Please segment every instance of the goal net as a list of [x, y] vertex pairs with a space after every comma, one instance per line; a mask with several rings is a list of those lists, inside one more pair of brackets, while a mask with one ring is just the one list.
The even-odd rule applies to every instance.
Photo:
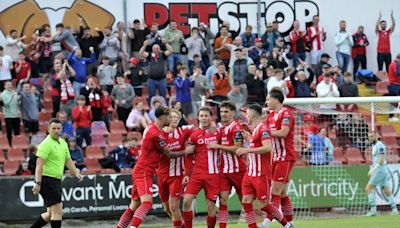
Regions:
[[[371, 148], [368, 138], [368, 132], [376, 131], [387, 147], [387, 157], [388, 163], [398, 163], [399, 159], [397, 138], [400, 125], [395, 122], [390, 122], [389, 119], [394, 120], [400, 112], [399, 105], [400, 97], [361, 97], [359, 98], [300, 98], [286, 99], [285, 104], [293, 108], [296, 118], [295, 135], [296, 167], [292, 173], [289, 192], [295, 211], [296, 219], [312, 219], [319, 216], [328, 217], [334, 217], [357, 216], [365, 214], [369, 208], [366, 194], [363, 189], [368, 182], [368, 173], [371, 162]], [[380, 189], [376, 194], [380, 194]]]

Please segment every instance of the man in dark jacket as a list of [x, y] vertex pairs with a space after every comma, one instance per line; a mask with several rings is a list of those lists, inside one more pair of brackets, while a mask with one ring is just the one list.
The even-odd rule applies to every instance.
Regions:
[[[344, 83], [338, 87], [339, 93], [340, 93], [340, 97], [358, 97], [359, 95], [358, 89], [357, 85], [353, 83], [352, 76], [353, 75], [349, 72], [345, 72], [347, 73], [344, 73]], [[357, 106], [353, 104], [348, 105], [344, 105], [342, 104], [340, 105], [339, 106], [341, 111], [354, 111], [354, 110]]]
[[367, 69], [366, 48], [369, 44], [369, 42], [365, 34], [364, 33], [364, 28], [363, 26], [359, 26], [357, 32], [358, 33], [353, 34], [353, 37], [354, 45], [352, 49], [352, 56], [354, 60], [354, 67], [353, 74], [356, 75], [358, 69], [360, 64], [362, 69]]
[[247, 91], [246, 78], [249, 76], [248, 69], [249, 62], [247, 57], [243, 55], [243, 53], [242, 49], [238, 48], [235, 51], [235, 55], [236, 59], [233, 65], [232, 70], [231, 76], [233, 80], [234, 81], [230, 83], [232, 84], [236, 84], [235, 83], [240, 85], [240, 91], [243, 95], [244, 99], [247, 100], [248, 93]]
[[[303, 62], [301, 62], [301, 63], [290, 75], [290, 79], [292, 84], [295, 89], [295, 96], [296, 98], [305, 97], [311, 97], [311, 93], [310, 86], [314, 79], [314, 75], [315, 75], [311, 68]], [[305, 71], [304, 71], [306, 68], [309, 73], [309, 77], [307, 78]], [[297, 73], [297, 79], [296, 81], [295, 77]]]

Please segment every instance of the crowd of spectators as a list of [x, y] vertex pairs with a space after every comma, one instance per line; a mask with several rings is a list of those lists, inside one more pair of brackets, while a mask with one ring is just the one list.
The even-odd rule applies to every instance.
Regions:
[[[300, 21], [294, 21], [292, 30], [286, 39], [279, 31], [279, 25], [277, 21], [267, 23], [265, 33], [257, 35], [250, 24], [242, 34], [232, 30], [228, 21], [222, 23], [217, 34], [213, 33], [204, 22], [191, 29], [191, 34], [186, 38], [175, 21], [171, 20], [167, 29], [160, 33], [158, 24], [147, 25], [144, 21], [135, 20], [127, 25], [119, 21], [115, 30], [110, 27], [92, 29], [81, 20], [78, 28], [73, 25], [56, 24], [53, 36], [51, 27], [45, 23], [33, 33], [19, 37], [15, 28], [10, 31], [4, 44], [0, 48], [0, 97], [9, 145], [12, 146], [14, 136], [20, 134], [20, 123], [22, 119], [25, 134], [29, 137], [36, 135], [45, 123], [39, 121], [41, 112], [51, 112], [53, 117], [58, 116], [63, 122], [63, 135], [68, 140], [79, 168], [84, 168], [81, 148], [88, 146], [92, 143], [91, 125], [93, 121], [103, 121], [110, 130], [110, 121], [116, 118], [124, 123], [127, 130], [141, 132], [154, 121], [154, 110], [161, 105], [169, 105], [179, 108], [183, 115], [182, 122], [194, 117], [204, 96], [218, 102], [229, 100], [235, 103], [239, 109], [249, 103], [264, 103], [267, 92], [274, 87], [281, 87], [286, 97], [358, 97], [359, 70], [367, 68], [366, 50], [369, 43], [361, 25], [353, 35], [346, 27], [346, 21], [340, 21], [337, 34], [328, 34], [319, 21], [319, 16], [315, 15], [311, 24], [304, 32], [300, 28]], [[389, 76], [389, 95], [400, 95], [400, 55], [391, 62], [390, 36], [395, 28], [395, 20], [392, 12], [390, 29], [379, 13], [375, 31], [378, 36], [377, 57], [379, 72], [385, 66]], [[337, 53], [324, 53], [324, 42], [333, 42], [337, 47]], [[355, 105], [341, 105], [337, 108], [344, 112], [356, 109]], [[52, 110], [44, 109], [45, 99], [51, 99]], [[338, 65], [332, 67], [331, 54], [336, 54]], [[336, 109], [336, 105], [325, 105], [320, 109]], [[351, 59], [355, 60], [353, 70], [348, 70]], [[25, 42], [28, 35], [33, 36], [30, 43]], [[314, 139], [311, 143], [323, 143], [322, 135], [320, 141]], [[20, 168], [24, 174], [25, 164]]]

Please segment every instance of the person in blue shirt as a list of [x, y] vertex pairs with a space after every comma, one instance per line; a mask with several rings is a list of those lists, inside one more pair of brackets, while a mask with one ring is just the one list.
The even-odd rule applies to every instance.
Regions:
[[326, 157], [327, 163], [335, 161], [334, 160], [334, 147], [331, 141], [327, 136], [327, 132], [326, 128], [321, 128], [319, 133], [323, 140], [324, 140], [325, 148]]
[[391, 207], [392, 211], [392, 215], [398, 215], [397, 205], [393, 197], [389, 183], [389, 171], [387, 165], [386, 154], [387, 152], [386, 147], [383, 143], [378, 137], [376, 132], [372, 131], [373, 132], [369, 132], [368, 137], [372, 147], [372, 166], [368, 174], [370, 178], [365, 190], [368, 195], [368, 200], [370, 207], [370, 209], [366, 216], [377, 216], [377, 208], [375, 202], [375, 195], [374, 190], [379, 187], [385, 195], [387, 200]]
[[65, 111], [61, 111], [57, 113], [57, 118], [62, 122], [62, 126], [61, 137], [67, 140], [70, 138], [74, 137], [74, 130], [73, 126], [71, 122], [67, 120], [67, 114]]
[[190, 88], [194, 86], [194, 84], [190, 79], [187, 74], [188, 74], [188, 70], [186, 66], [183, 65], [179, 67], [179, 72], [178, 77], [174, 80], [174, 85], [176, 89], [176, 101], [180, 102], [181, 104], [181, 109], [182, 113], [186, 116], [190, 115], [193, 111], [192, 106], [192, 98], [190, 90]]
[[246, 27], [246, 31], [240, 35], [242, 39], [243, 43], [242, 43], [244, 47], [249, 48], [249, 47], [253, 47], [255, 44], [255, 40], [257, 37], [258, 36], [254, 33], [252, 33], [253, 27], [251, 25], [247, 25]]
[[129, 150], [131, 143], [127, 138], [122, 139], [122, 144], [116, 147], [110, 151], [108, 153], [107, 159], [113, 163], [113, 168], [119, 173], [121, 169], [125, 169], [132, 168], [134, 165], [135, 159], [133, 159]]
[[308, 143], [311, 147], [310, 165], [323, 165], [327, 164], [325, 152], [325, 148], [324, 139], [318, 134], [319, 130], [317, 125], [311, 125], [310, 128], [310, 133], [308, 137]]
[[75, 76], [73, 85], [74, 89], [75, 98], [76, 98], [80, 95], [80, 91], [85, 85], [87, 78], [87, 69], [86, 65], [92, 63], [96, 61], [96, 56], [93, 47], [89, 47], [89, 50], [91, 54], [89, 59], [82, 56], [82, 50], [77, 47], [74, 47], [74, 50], [70, 52], [67, 58], [69, 65], [70, 63], [75, 72]]
[[72, 137], [73, 138], [69, 138], [68, 143], [71, 158], [74, 162], [76, 167], [81, 171], [86, 169], [86, 166], [84, 162], [84, 156], [81, 148], [77, 146], [76, 141], [76, 139]]

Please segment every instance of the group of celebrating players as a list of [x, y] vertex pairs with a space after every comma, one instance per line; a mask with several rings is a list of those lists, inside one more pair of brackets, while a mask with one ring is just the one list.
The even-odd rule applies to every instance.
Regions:
[[[295, 154], [293, 145], [294, 119], [293, 112], [288, 108], [283, 106], [284, 96], [280, 88], [273, 88], [266, 99], [269, 111], [266, 121], [262, 115], [262, 107], [258, 105], [249, 105], [246, 112], [247, 124], [241, 123], [235, 120], [236, 107], [232, 103], [224, 102], [219, 106], [222, 126], [219, 130], [214, 122], [212, 109], [206, 106], [198, 110], [199, 129], [185, 129], [177, 127], [181, 117], [181, 112], [164, 107], [158, 108], [155, 113], [157, 118], [154, 124], [150, 126], [145, 130], [141, 147], [141, 153], [132, 173], [133, 186], [131, 203], [118, 222], [117, 228], [126, 228], [131, 224], [132, 228], [139, 227], [147, 213], [151, 210], [153, 202], [152, 195], [153, 175], [157, 176], [160, 197], [164, 205], [166, 211], [171, 217], [174, 228], [191, 228], [193, 223], [192, 202], [201, 189], [205, 191], [208, 214], [207, 219], [207, 227], [214, 227], [217, 221], [216, 212], [216, 201], [219, 196], [219, 227], [223, 228], [227, 227], [228, 219], [228, 199], [233, 186], [242, 202], [246, 222], [250, 228], [257, 228], [256, 217], [252, 202], [257, 199], [259, 208], [267, 214], [262, 226], [267, 228], [274, 218], [285, 227], [293, 227], [293, 208], [287, 193], [289, 177], [295, 161]], [[183, 199], [182, 214], [179, 207], [182, 195]]]

